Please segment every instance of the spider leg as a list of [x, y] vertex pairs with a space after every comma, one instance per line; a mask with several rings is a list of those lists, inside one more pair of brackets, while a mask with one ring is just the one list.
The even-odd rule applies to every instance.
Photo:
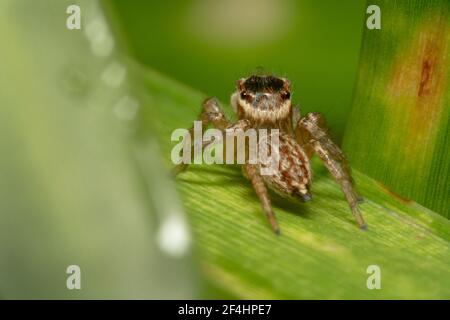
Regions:
[[255, 165], [245, 164], [243, 167], [244, 174], [251, 182], [255, 191], [261, 202], [264, 211], [270, 223], [273, 230], [276, 234], [280, 234], [280, 230], [273, 211], [267, 188]]
[[367, 228], [358, 206], [359, 198], [353, 185], [353, 182], [347, 160], [340, 148], [333, 142], [328, 134], [325, 121], [320, 113], [310, 113], [299, 120], [296, 130], [296, 135], [306, 152], [314, 152], [320, 157], [335, 180], [339, 183], [349, 205], [353, 215], [361, 229]]
[[301, 120], [302, 120], [299, 109], [294, 107], [293, 110], [293, 119], [295, 138], [302, 148], [309, 159], [311, 158], [314, 152], [314, 151], [310, 142], [312, 138], [310, 133], [305, 127], [301, 125]]
[[[218, 102], [215, 98], [207, 98], [202, 104], [202, 110], [198, 118], [198, 120], [202, 121], [202, 130], [206, 129], [208, 125], [212, 123], [217, 129], [224, 130], [230, 125], [230, 121], [226, 117], [221, 108]], [[176, 176], [180, 173], [186, 170], [189, 165], [185, 163], [182, 163], [175, 166], [172, 170], [172, 175]], [[191, 127], [187, 135], [191, 137], [194, 136], [194, 127]], [[202, 143], [202, 150], [207, 146], [210, 142]], [[191, 145], [191, 154], [194, 154], [193, 150], [195, 146]]]

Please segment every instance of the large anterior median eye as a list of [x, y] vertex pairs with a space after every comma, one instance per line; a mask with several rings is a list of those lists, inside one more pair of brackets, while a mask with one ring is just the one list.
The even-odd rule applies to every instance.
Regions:
[[242, 93], [241, 91], [240, 97], [243, 101], [244, 100], [249, 103], [252, 103], [253, 99], [253, 95], [244, 91]]
[[285, 100], [289, 99], [290, 97], [290, 92], [286, 91], [282, 91], [280, 94], [281, 98]]

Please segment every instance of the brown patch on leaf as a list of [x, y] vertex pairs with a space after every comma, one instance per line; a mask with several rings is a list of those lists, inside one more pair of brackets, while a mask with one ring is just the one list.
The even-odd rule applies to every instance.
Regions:
[[396, 117], [397, 125], [406, 126], [404, 133], [408, 150], [416, 153], [429, 143], [433, 138], [441, 118], [442, 112], [445, 107], [445, 97], [447, 93], [448, 55], [449, 48], [448, 39], [447, 13], [438, 11], [429, 17], [422, 25], [418, 27], [416, 33], [409, 37], [410, 41], [397, 56], [392, 75], [388, 88], [390, 98], [389, 105], [393, 108], [398, 108], [390, 112], [399, 111], [402, 119]]
[[380, 182], [377, 182], [380, 187], [385, 191], [398, 200], [402, 203], [406, 205], [408, 205], [412, 203], [413, 201], [402, 196], [396, 193], [387, 187], [387, 186]]

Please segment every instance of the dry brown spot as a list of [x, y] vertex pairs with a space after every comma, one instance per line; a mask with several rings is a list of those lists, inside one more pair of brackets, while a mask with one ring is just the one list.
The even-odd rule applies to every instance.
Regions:
[[387, 187], [387, 186], [380, 182], [377, 182], [380, 187], [385, 191], [404, 204], [407, 205], [411, 204], [413, 201], [402, 196], [396, 193]]
[[420, 98], [431, 92], [430, 83], [429, 79], [430, 81], [433, 65], [434, 67], [434, 62], [431, 58], [427, 56], [423, 62], [422, 65], [422, 72], [419, 90], [418, 94]]

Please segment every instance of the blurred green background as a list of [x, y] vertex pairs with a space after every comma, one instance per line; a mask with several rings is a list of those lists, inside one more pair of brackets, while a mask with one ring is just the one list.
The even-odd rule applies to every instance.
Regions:
[[[119, 50], [99, 2], [89, 0], [75, 1], [81, 8], [82, 29], [71, 30], [66, 27], [67, 9], [74, 2], [57, 0], [34, 1], [30, 0], [1, 0], [0, 5], [0, 37], [3, 41], [0, 68], [0, 215], [0, 297], [7, 299], [46, 299], [189, 298], [196, 297], [195, 272], [191, 263], [190, 234], [181, 206], [169, 181], [164, 176], [157, 147], [150, 139], [145, 146], [146, 154], [136, 153], [133, 135], [133, 120], [143, 102], [133, 83], [132, 73]], [[81, 268], [81, 290], [69, 290], [66, 285], [69, 275], [66, 271], [71, 264]], [[146, 165], [142, 168], [138, 162], [144, 155]], [[153, 180], [145, 180], [148, 174]]]
[[129, 51], [142, 63], [205, 93], [228, 103], [237, 79], [249, 75], [261, 67], [267, 72], [288, 77], [293, 83], [293, 98], [301, 107], [303, 112], [318, 111], [324, 112], [335, 138], [341, 140], [350, 107], [358, 60], [365, 10], [365, 0], [322, 1], [304, 0], [300, 1], [280, 0], [234, 0], [216, 1], [202, 0], [180, 1], [128, 1], [110, 0], [111, 8], [119, 24]]

